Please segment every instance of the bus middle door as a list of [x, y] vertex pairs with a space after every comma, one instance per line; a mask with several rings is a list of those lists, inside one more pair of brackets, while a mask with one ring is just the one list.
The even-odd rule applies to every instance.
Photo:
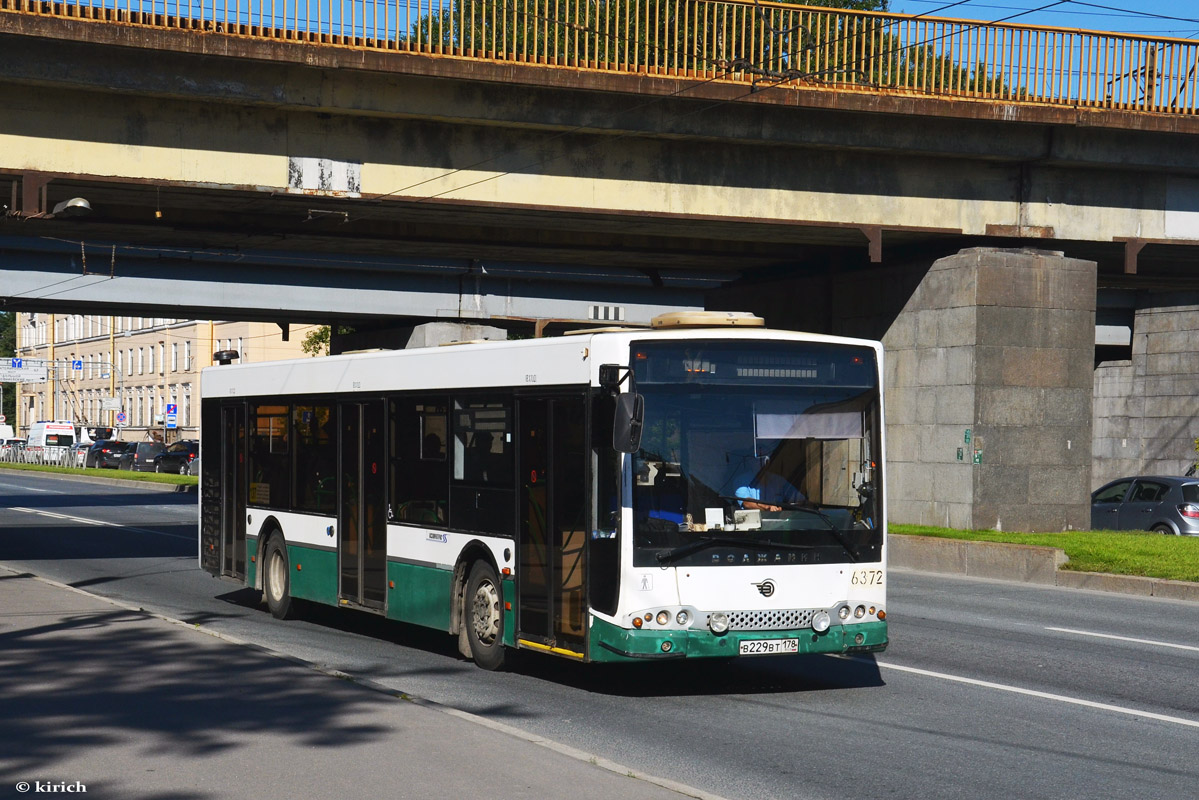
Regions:
[[340, 603], [378, 609], [385, 607], [387, 578], [386, 531], [386, 501], [385, 464], [386, 448], [384, 403], [381, 399], [364, 402], [339, 402], [340, 435], [338, 525], [339, 595]]

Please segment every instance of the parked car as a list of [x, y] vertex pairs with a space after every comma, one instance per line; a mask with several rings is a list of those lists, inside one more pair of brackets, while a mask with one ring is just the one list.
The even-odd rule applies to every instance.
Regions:
[[166, 448], [161, 442], [135, 442], [120, 456], [119, 469], [141, 472], [150, 472], [155, 470], [154, 458]]
[[1199, 478], [1168, 476], [1141, 476], [1123, 478], [1109, 483], [1092, 493], [1091, 526], [1095, 529], [1128, 530], [1149, 530], [1166, 534], [1199, 536]]
[[186, 466], [186, 472], [182, 474], [199, 477], [201, 461], [198, 453]]
[[164, 473], [188, 474], [187, 468], [191, 461], [197, 457], [199, 450], [199, 442], [195, 440], [181, 440], [170, 445], [154, 459], [154, 471]]
[[98, 461], [99, 454], [103, 452], [111, 452], [113, 445], [124, 445], [124, 442], [117, 442], [113, 440], [104, 439], [95, 441], [88, 446], [84, 462], [85, 468], [93, 468], [99, 466]]
[[110, 440], [102, 440], [93, 444], [88, 453], [86, 466], [90, 467], [114, 469], [119, 467], [120, 459], [124, 452], [135, 443]]

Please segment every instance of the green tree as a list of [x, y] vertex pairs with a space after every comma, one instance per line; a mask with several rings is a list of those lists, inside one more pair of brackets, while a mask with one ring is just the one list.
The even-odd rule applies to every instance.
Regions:
[[[325, 356], [329, 355], [331, 345], [332, 329], [330, 325], [316, 327], [307, 334], [301, 342], [301, 350], [311, 356]], [[338, 335], [345, 335], [353, 332], [353, 328], [339, 325], [337, 331]]]
[[328, 355], [330, 346], [331, 330], [330, 326], [319, 326], [310, 331], [304, 338], [301, 344], [301, 350], [311, 356], [321, 356]]
[[[942, 34], [929, 44], [902, 44], [894, 19], [840, 13], [846, 11], [889, 12], [889, 0], [787, 0], [769, 5], [734, 5], [711, 2], [642, 2], [595, 0], [568, 3], [563, 0], [447, 0], [446, 5], [413, 23], [406, 39], [417, 49], [484, 55], [499, 53], [531, 62], [570, 65], [633, 64], [638, 68], [690, 72], [698, 76], [729, 74], [745, 76], [761, 89], [784, 82], [828, 83], [1007, 94], [1002, 78], [988, 73], [985, 65], [960, 64], [944, 54], [950, 41]], [[786, 5], [830, 8], [827, 13]]]
[[[416, 48], [438, 51], [459, 49], [468, 53], [485, 54], [504, 52], [532, 62], [570, 64], [629, 63], [699, 72], [729, 70], [739, 63], [784, 68], [786, 48], [810, 25], [811, 12], [763, 6], [725, 6], [715, 3], [593, 0], [568, 3], [561, 0], [453, 0], [435, 12], [421, 17], [412, 25], [406, 40]], [[888, 11], [890, 0], [783, 0], [790, 4], [850, 10]], [[823, 33], [837, 35], [837, 27], [827, 28]]]
[[[0, 312], [0, 358], [7, 359], [15, 354], [16, 314], [11, 312]], [[16, 384], [6, 383], [3, 386], [3, 403], [0, 407], [0, 413], [6, 416], [8, 424], [15, 426]]]

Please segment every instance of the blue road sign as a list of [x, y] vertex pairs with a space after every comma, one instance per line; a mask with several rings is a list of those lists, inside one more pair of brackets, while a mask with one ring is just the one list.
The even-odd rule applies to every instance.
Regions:
[[72, 371], [82, 371], [83, 367], [83, 363], [81, 359], [72, 360]]
[[177, 415], [177, 404], [166, 404], [166, 415]]
[[15, 357], [11, 359], [11, 367], [14, 369], [23, 369], [23, 359]]

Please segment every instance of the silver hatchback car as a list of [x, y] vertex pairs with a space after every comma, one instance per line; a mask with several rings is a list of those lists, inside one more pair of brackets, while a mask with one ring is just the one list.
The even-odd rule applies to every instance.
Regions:
[[1093, 529], [1122, 530], [1149, 530], [1166, 534], [1199, 536], [1199, 478], [1191, 478], [1168, 476], [1126, 477], [1109, 483], [1092, 493], [1091, 525]]

